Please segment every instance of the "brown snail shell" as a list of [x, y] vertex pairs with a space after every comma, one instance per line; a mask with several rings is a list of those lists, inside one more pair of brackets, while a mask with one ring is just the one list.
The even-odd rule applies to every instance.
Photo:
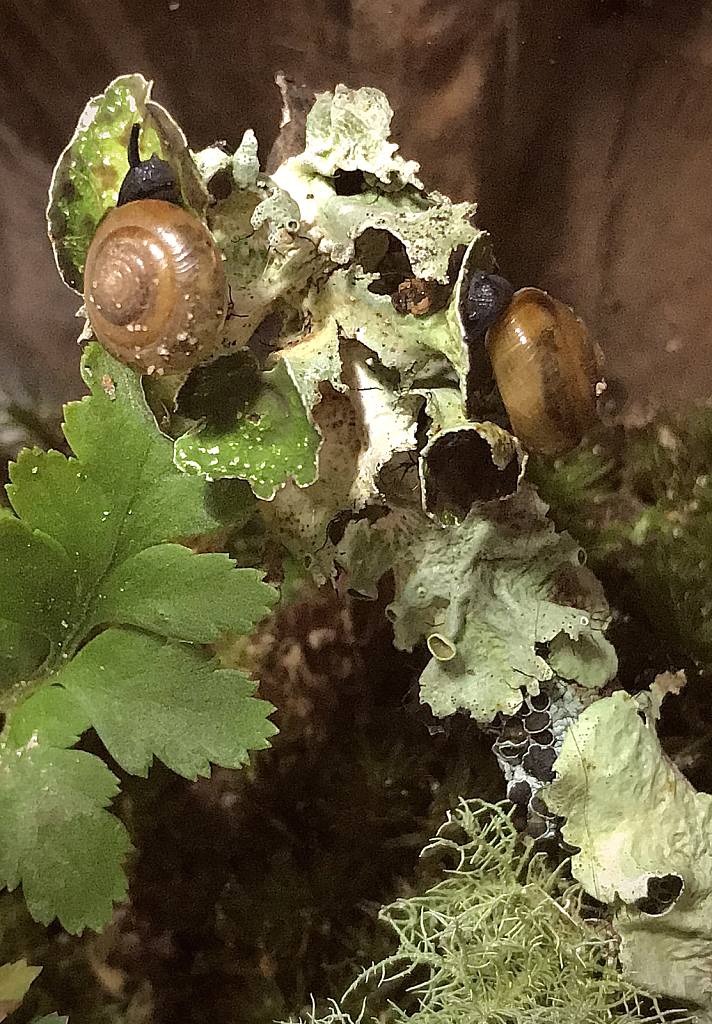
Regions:
[[496, 381], [514, 433], [527, 450], [553, 457], [563, 454], [577, 445], [596, 417], [596, 390], [601, 378], [602, 356], [599, 348], [591, 339], [585, 326], [565, 304], [536, 288], [525, 288], [516, 292], [502, 315], [487, 331], [486, 346]]
[[128, 203], [110, 211], [99, 226], [89, 248], [84, 273], [86, 311], [97, 339], [117, 359], [146, 373], [184, 373], [218, 352], [227, 309], [228, 295], [221, 254], [206, 227], [194, 214], [163, 200], [147, 199]]

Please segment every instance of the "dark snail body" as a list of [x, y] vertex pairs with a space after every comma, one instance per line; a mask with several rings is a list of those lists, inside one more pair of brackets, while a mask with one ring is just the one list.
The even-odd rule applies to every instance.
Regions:
[[564, 303], [535, 288], [525, 288], [516, 292], [505, 311], [487, 331], [486, 347], [497, 384], [514, 432], [527, 450], [551, 457], [562, 455], [577, 445], [596, 416], [596, 385], [600, 382], [601, 358], [599, 349], [591, 340], [584, 325]]
[[163, 200], [177, 205], [181, 205], [181, 195], [176, 176], [171, 165], [154, 154], [147, 160], [140, 160], [139, 147], [140, 124], [134, 124], [131, 130], [127, 152], [129, 170], [125, 176], [118, 195], [117, 206], [121, 206], [127, 203], [147, 199]]
[[466, 387], [466, 413], [470, 419], [479, 419], [490, 414], [495, 383], [490, 362], [486, 353], [485, 338], [487, 331], [501, 316], [507, 307], [514, 292], [513, 286], [503, 277], [481, 271], [476, 271], [470, 274], [461, 299], [460, 316], [464, 340], [468, 349], [468, 369]]
[[514, 291], [513, 286], [504, 277], [480, 271], [476, 271], [470, 276], [466, 293], [463, 319], [467, 343], [472, 344], [484, 336], [485, 332], [498, 320], [511, 301]]
[[119, 205], [102, 219], [89, 248], [84, 273], [86, 310], [94, 333], [103, 346], [120, 361], [146, 373], [184, 373], [219, 351], [228, 302], [227, 287], [221, 255], [203, 222], [173, 201], [154, 197], [179, 195], [171, 166], [154, 155], [147, 162], [138, 160], [138, 134], [135, 125], [129, 147], [129, 170], [120, 193]]

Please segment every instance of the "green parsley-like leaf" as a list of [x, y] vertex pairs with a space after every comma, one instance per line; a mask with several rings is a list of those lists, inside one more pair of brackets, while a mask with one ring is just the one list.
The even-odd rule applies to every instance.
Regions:
[[0, 700], [3, 691], [10, 687], [19, 679], [26, 678], [34, 673], [49, 654], [49, 644], [47, 638], [34, 630], [28, 630], [16, 623], [0, 618]]
[[113, 902], [125, 898], [126, 880], [119, 865], [131, 847], [124, 826], [104, 809], [117, 791], [117, 779], [100, 760], [86, 752], [53, 748], [34, 741], [19, 749], [5, 747], [0, 755], [2, 782], [0, 789], [0, 882], [13, 890], [21, 881], [25, 898], [34, 918], [47, 925], [56, 915], [67, 932], [78, 933], [85, 927], [101, 928], [112, 915]]
[[17, 514], [30, 526], [41, 529], [59, 543], [72, 568], [78, 567], [87, 579], [100, 571], [111, 556], [116, 537], [115, 520], [111, 515], [111, 496], [84, 469], [76, 459], [69, 459], [59, 452], [34, 448], [21, 451], [16, 462], [9, 465], [11, 482], [6, 488]]
[[[10, 468], [9, 497], [20, 519], [0, 518], [0, 562], [3, 584], [0, 594], [0, 617], [47, 636], [66, 655], [82, 640], [93, 625], [103, 622], [108, 614], [97, 591], [101, 581], [112, 582], [111, 572], [125, 560], [150, 546], [215, 529], [218, 523], [204, 508], [204, 482], [177, 472], [173, 463], [171, 441], [160, 433], [144, 399], [138, 378], [94, 344], [87, 348], [83, 361], [83, 374], [93, 395], [67, 406], [65, 432], [77, 456], [69, 459], [57, 452], [24, 451]], [[120, 621], [136, 621], [126, 615], [126, 601]], [[225, 597], [222, 590], [213, 597], [216, 603]]]
[[27, 629], [39, 632], [51, 639], [59, 639], [71, 615], [71, 610], [77, 595], [77, 582], [73, 574], [73, 564], [59, 544], [50, 537], [14, 518], [3, 518], [0, 522], [0, 565], [2, 569], [2, 587], [0, 591], [0, 616]]
[[161, 635], [201, 643], [214, 641], [227, 631], [245, 634], [269, 612], [275, 592], [261, 581], [262, 574], [256, 570], [244, 569], [237, 571], [228, 555], [217, 553], [195, 555], [180, 545], [161, 544], [145, 549], [119, 565], [107, 580], [97, 603], [96, 620], [134, 625]]
[[44, 746], [67, 748], [76, 744], [81, 736], [91, 725], [91, 720], [72, 700], [68, 692], [59, 686], [53, 685], [40, 689], [23, 702], [13, 715], [7, 741], [9, 746], [19, 748], [38, 741]]
[[92, 390], [92, 396], [66, 406], [65, 433], [75, 455], [89, 474], [113, 499], [117, 513], [125, 518], [119, 529], [114, 557], [126, 556], [150, 545], [208, 532], [220, 525], [204, 509], [204, 484], [175, 471], [171, 441], [160, 432], [144, 397], [140, 382], [135, 373], [112, 358], [97, 343], [86, 348], [82, 364], [83, 378]]
[[190, 778], [209, 773], [210, 762], [238, 767], [277, 730], [267, 719], [272, 706], [251, 696], [256, 685], [239, 672], [223, 670], [192, 645], [214, 641], [227, 632], [245, 634], [267, 613], [277, 596], [254, 569], [237, 569], [226, 554], [195, 554], [175, 541], [215, 530], [221, 523], [205, 508], [205, 480], [181, 473], [173, 463], [173, 443], [159, 431], [136, 376], [93, 343], [85, 352], [81, 369], [93, 394], [67, 407], [65, 431], [76, 457], [38, 450], [23, 451], [11, 469], [8, 491], [15, 512], [0, 516], [0, 634], [7, 646], [0, 664], [0, 709], [7, 715], [0, 755], [0, 887], [21, 885], [34, 918], [46, 923], [56, 916], [68, 931], [103, 927], [126, 888], [120, 862], [130, 846], [123, 825], [103, 808], [116, 792], [116, 780], [102, 762], [88, 754], [67, 749], [93, 724], [111, 752], [128, 771], [145, 774], [154, 756]]
[[130, 773], [145, 776], [154, 756], [176, 772], [190, 779], [209, 774], [211, 761], [225, 767], [238, 767], [246, 762], [248, 750], [266, 747], [276, 729], [266, 718], [273, 706], [252, 696], [256, 684], [241, 672], [218, 669], [197, 650], [140, 633], [111, 629], [94, 638], [56, 677], [90, 718], [98, 734], [117, 761]]

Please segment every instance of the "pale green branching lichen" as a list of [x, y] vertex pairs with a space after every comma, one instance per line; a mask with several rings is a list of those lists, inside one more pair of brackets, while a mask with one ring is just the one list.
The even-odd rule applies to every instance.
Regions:
[[[395, 931], [398, 947], [393, 954], [363, 972], [324, 1017], [308, 1016], [309, 1024], [347, 1024], [354, 1019], [340, 1008], [368, 998], [370, 1004], [379, 989], [392, 1000], [399, 989], [409, 992], [408, 1012], [391, 1001], [387, 1019], [417, 1024], [631, 1024], [636, 1022], [693, 1021], [694, 1017], [681, 1011], [663, 1011], [653, 999], [620, 977], [612, 933], [601, 923], [593, 927], [579, 917], [580, 887], [564, 882], [562, 872], [549, 869], [541, 855], [532, 855], [532, 848], [524, 846], [503, 806], [474, 801], [461, 803], [423, 853], [454, 857], [455, 865], [443, 880], [423, 895], [401, 899], [382, 910], [380, 918]], [[410, 1005], [414, 997], [418, 1004], [414, 1011]], [[356, 1020], [366, 1017], [363, 1009]]]

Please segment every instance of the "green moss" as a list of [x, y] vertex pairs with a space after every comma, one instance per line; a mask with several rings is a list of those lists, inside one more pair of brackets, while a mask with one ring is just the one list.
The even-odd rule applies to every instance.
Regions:
[[586, 546], [593, 571], [620, 591], [622, 578], [627, 589], [634, 588], [637, 604], [644, 608], [657, 633], [668, 637], [705, 665], [712, 666], [712, 476], [710, 457], [712, 450], [712, 408], [703, 406], [674, 415], [662, 415], [639, 431], [582, 449], [554, 466], [531, 465], [531, 473], [543, 498], [550, 504], [557, 527], [567, 529]]

